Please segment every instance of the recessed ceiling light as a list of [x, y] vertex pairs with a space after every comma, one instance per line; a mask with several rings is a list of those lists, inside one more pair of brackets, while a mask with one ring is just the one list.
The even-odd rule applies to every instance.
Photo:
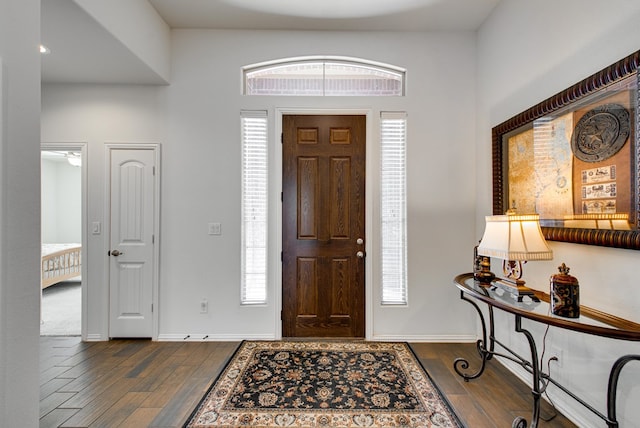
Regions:
[[48, 48], [44, 45], [41, 44], [39, 47], [39, 50], [41, 54], [49, 54], [51, 52], [49, 48]]

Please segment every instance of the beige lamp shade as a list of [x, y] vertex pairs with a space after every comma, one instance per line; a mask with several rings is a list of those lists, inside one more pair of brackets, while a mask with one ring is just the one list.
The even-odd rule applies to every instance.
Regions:
[[540, 227], [538, 214], [528, 214], [524, 215], [510, 214], [510, 215], [485, 216], [486, 224], [485, 231], [477, 251], [479, 255], [488, 256], [510, 261], [520, 261], [549, 260], [553, 258], [553, 253], [546, 243]]

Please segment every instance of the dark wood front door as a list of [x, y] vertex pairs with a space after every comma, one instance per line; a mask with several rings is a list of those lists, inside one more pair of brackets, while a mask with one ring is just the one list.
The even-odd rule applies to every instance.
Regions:
[[365, 287], [365, 244], [365, 152], [366, 116], [285, 115], [283, 122], [283, 337], [364, 337]]

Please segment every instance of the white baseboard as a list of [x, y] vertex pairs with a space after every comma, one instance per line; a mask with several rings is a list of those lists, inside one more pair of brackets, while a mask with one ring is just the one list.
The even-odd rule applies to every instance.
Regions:
[[160, 334], [157, 339], [157, 341], [189, 341], [193, 342], [212, 341], [220, 341], [233, 342], [247, 340], [276, 340], [273, 334], [254, 335], [220, 334]]
[[101, 334], [87, 334], [86, 338], [84, 340], [88, 342], [95, 341], [103, 341], [106, 339], [103, 339]]
[[475, 343], [477, 340], [477, 336], [473, 335], [374, 335], [367, 340], [375, 341], [412, 342], [419, 343], [417, 342], [430, 343]]
[[[249, 335], [227, 334], [160, 334], [157, 339], [159, 341], [229, 341], [255, 340], [279, 340], [272, 334], [255, 334]], [[396, 342], [406, 342], [447, 343], [476, 343], [477, 337], [473, 335], [379, 335], [375, 335], [367, 340], [375, 341]]]

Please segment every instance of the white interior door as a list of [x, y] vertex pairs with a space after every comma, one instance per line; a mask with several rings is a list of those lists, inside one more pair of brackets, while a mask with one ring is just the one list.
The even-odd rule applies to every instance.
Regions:
[[119, 148], [110, 148], [110, 245], [108, 253], [109, 257], [110, 289], [110, 337], [153, 337], [154, 329], [153, 307], [156, 276], [155, 235], [157, 229], [156, 218], [157, 178], [155, 174], [156, 154], [155, 147], [148, 149]]

